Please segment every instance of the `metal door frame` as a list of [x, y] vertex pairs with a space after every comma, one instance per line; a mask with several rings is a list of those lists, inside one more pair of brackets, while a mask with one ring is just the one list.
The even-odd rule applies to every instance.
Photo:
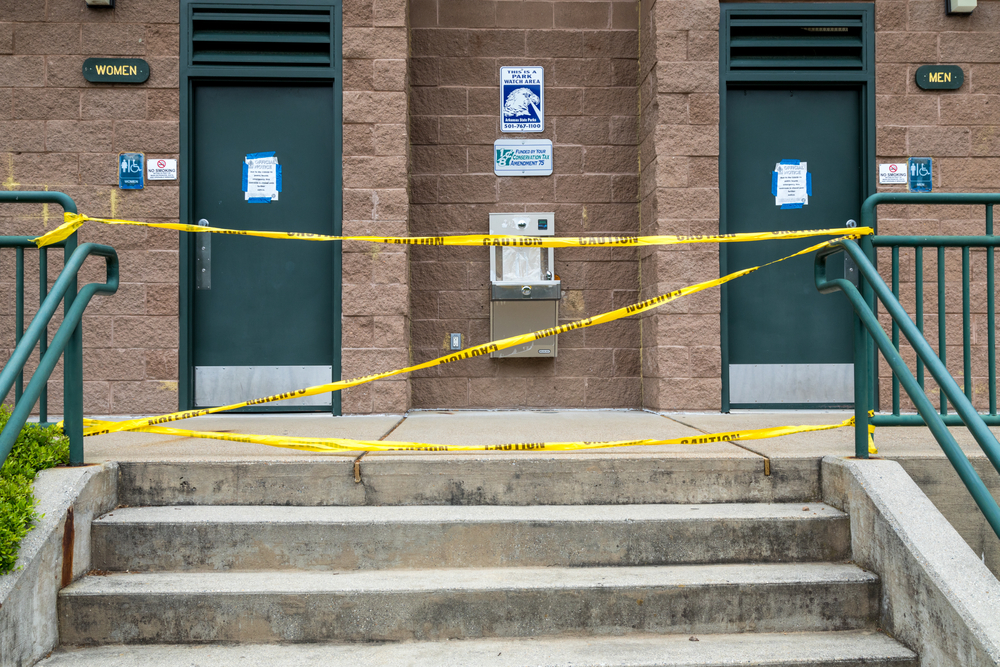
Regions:
[[[260, 7], [291, 8], [278, 0], [217, 0], [210, 2], [199, 0], [180, 0], [180, 67], [179, 78], [180, 100], [180, 222], [195, 224], [193, 206], [191, 173], [193, 141], [193, 88], [195, 84], [216, 82], [237, 84], [270, 83], [329, 83], [333, 89], [336, 118], [333, 129], [334, 142], [332, 195], [333, 199], [333, 235], [342, 234], [343, 206], [342, 179], [343, 122], [342, 53], [342, 0], [296, 0], [294, 6], [331, 8], [334, 25], [333, 63], [330, 68], [249, 66], [218, 66], [192, 65], [191, 16], [194, 7]], [[179, 410], [189, 410], [194, 408], [193, 301], [194, 282], [191, 275], [195, 254], [195, 234], [181, 234], [179, 241], [179, 341], [178, 396]], [[342, 245], [335, 241], [333, 252], [333, 296], [332, 351], [333, 381], [341, 379]], [[283, 407], [280, 402], [271, 405], [254, 406], [254, 412], [276, 412], [305, 411], [316, 412], [315, 408]], [[331, 413], [341, 415], [340, 392], [332, 392]]]
[[[727, 93], [730, 89], [750, 88], [779, 88], [798, 87], [816, 89], [827, 87], [857, 87], [860, 93], [862, 177], [862, 201], [876, 191], [875, 173], [876, 147], [874, 24], [874, 4], [868, 3], [723, 3], [721, 7], [720, 26], [720, 83], [719, 172], [720, 234], [727, 233], [726, 173], [727, 165], [726, 131]], [[734, 71], [729, 68], [729, 18], [743, 14], [773, 15], [776, 19], [789, 14], [860, 15], [863, 21], [864, 49], [864, 67], [856, 70], [806, 70], [792, 71], [742, 70]], [[722, 285], [720, 306], [722, 413], [730, 412], [729, 341], [727, 297], [727, 285]], [[720, 276], [729, 274], [727, 244], [720, 244]], [[788, 409], [807, 407], [798, 403], [781, 406]]]

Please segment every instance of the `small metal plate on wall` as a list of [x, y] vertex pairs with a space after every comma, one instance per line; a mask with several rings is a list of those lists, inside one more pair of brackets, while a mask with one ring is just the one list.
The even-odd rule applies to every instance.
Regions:
[[[332, 366], [195, 366], [195, 407], [213, 407], [235, 403], [332, 382]], [[331, 407], [331, 393], [320, 395], [288, 399], [268, 404], [275, 407], [290, 406]]]

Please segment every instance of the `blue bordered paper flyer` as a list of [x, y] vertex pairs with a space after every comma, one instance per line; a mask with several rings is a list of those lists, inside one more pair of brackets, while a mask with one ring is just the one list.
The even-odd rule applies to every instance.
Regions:
[[809, 204], [808, 199], [812, 194], [812, 182], [811, 175], [807, 169], [807, 161], [790, 160], [782, 160], [776, 164], [772, 174], [771, 191], [775, 198], [775, 205], [783, 209], [797, 209]]
[[544, 67], [500, 67], [501, 92], [501, 132], [508, 133], [544, 132]]
[[247, 154], [243, 163], [242, 176], [242, 188], [245, 194], [245, 200], [249, 203], [269, 203], [277, 200], [282, 188], [281, 166], [273, 151]]

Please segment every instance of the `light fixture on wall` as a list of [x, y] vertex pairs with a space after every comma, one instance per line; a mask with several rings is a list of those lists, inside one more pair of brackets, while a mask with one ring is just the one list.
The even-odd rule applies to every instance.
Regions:
[[115, 0], [85, 0], [86, 5], [89, 7], [104, 7], [113, 8], [115, 5]]
[[971, 14], [977, 5], [977, 0], [945, 0], [946, 8], [946, 14], [951, 15], [963, 15]]

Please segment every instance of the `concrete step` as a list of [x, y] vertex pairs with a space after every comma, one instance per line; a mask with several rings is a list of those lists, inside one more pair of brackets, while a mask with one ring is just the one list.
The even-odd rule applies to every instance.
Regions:
[[566, 634], [617, 635], [632, 631], [657, 633], [792, 632], [872, 628], [879, 614], [878, 577], [849, 564], [810, 563], [804, 564], [709, 565], [624, 567], [395, 570], [338, 572], [307, 571], [119, 574], [86, 577], [62, 590], [59, 601], [59, 637], [64, 644], [222, 642], [393, 641], [542, 636]]
[[547, 506], [526, 507], [472, 506], [330, 507], [223, 506], [189, 506], [120, 508], [92, 522], [93, 568], [110, 571], [275, 570], [279, 569], [334, 570], [400, 568], [542, 566], [654, 565], [699, 563], [827, 561], [847, 560], [850, 552], [850, 526], [846, 514], [821, 503], [797, 504], [631, 505]]
[[177, 667], [217, 667], [224, 664], [245, 667], [382, 667], [386, 665], [407, 665], [411, 667], [465, 667], [472, 665], [491, 667], [569, 667], [729, 667], [752, 664], [758, 667], [915, 667], [919, 664], [915, 654], [887, 636], [871, 631], [774, 634], [701, 634], [693, 642], [690, 635], [638, 635], [619, 637], [479, 640], [337, 645], [330, 644], [252, 645], [230, 646], [206, 645], [112, 646], [80, 649], [62, 647], [40, 663], [40, 667]]
[[199, 505], [537, 505], [696, 503], [793, 502], [819, 497], [819, 458], [784, 458], [773, 462], [766, 476], [764, 458], [752, 455], [740, 456], [701, 455], [694, 449], [684, 458], [659, 454], [587, 452], [529, 453], [371, 455], [359, 462], [360, 482], [356, 482], [353, 459], [314, 457], [283, 461], [120, 462], [119, 502], [127, 506]]

